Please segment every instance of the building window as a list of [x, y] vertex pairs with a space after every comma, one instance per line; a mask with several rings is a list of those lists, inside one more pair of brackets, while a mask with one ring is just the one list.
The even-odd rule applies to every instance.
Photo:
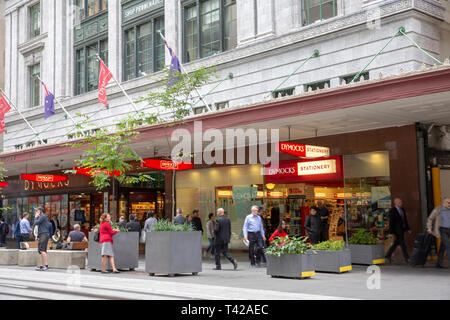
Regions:
[[287, 89], [279, 90], [272, 92], [273, 98], [277, 98], [287, 96], [292, 96], [294, 94], [295, 88], [289, 88]]
[[40, 105], [40, 83], [38, 79], [39, 76], [40, 78], [40, 64], [34, 64], [36, 65], [32, 65], [29, 69], [29, 73], [30, 77], [29, 79], [30, 97], [30, 107], [35, 107]]
[[302, 21], [304, 26], [327, 19], [331, 18], [337, 15], [337, 0], [302, 0]]
[[[369, 72], [364, 72], [357, 79], [356, 78], [354, 82], [359, 82], [361, 79], [362, 78], [365, 80], [369, 80]], [[346, 83], [347, 84], [349, 84], [353, 79], [356, 75], [357, 74], [354, 74], [349, 76], [343, 77], [342, 76], [342, 81]]]
[[40, 35], [40, 3], [38, 3], [30, 7], [30, 39]]
[[184, 8], [184, 60], [187, 62], [206, 57], [235, 48], [237, 44], [237, 25], [236, 0], [197, 0], [187, 4]]
[[134, 26], [126, 30], [124, 36], [124, 70], [124, 79], [128, 80], [139, 77], [144, 76], [163, 69], [165, 64], [165, 46], [163, 41], [159, 34], [159, 30], [164, 34], [164, 17], [159, 17]]
[[76, 4], [78, 8], [80, 16], [80, 19], [83, 20], [84, 18], [92, 16], [97, 14], [105, 10], [107, 10], [108, 6], [108, 0], [76, 0]]
[[205, 113], [207, 110], [205, 106], [200, 106], [202, 107], [194, 107], [193, 110], [194, 115], [199, 115], [197, 114]]
[[108, 62], [108, 40], [104, 39], [83, 47], [76, 49], [76, 95], [95, 90], [98, 88], [99, 62], [96, 55], [98, 51], [101, 58], [107, 66]]
[[324, 81], [310, 84], [305, 85], [306, 90], [307, 92], [312, 91], [316, 91], [314, 90], [329, 88], [330, 86], [330, 80], [326, 80], [328, 81]]
[[218, 110], [225, 109], [229, 107], [229, 103], [227, 100], [226, 102], [222, 102], [218, 103], [215, 104], [216, 110]]

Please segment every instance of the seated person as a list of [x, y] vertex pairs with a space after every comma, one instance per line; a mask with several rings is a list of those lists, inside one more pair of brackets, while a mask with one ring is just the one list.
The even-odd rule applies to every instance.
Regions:
[[63, 247], [63, 240], [61, 236], [61, 233], [59, 229], [56, 229], [55, 233], [52, 237], [52, 243], [51, 248], [54, 250], [58, 249], [62, 249]]
[[74, 231], [71, 231], [68, 236], [67, 241], [68, 243], [73, 242], [87, 242], [88, 240], [84, 233], [80, 231], [81, 228], [79, 224], [75, 224], [74, 227]]

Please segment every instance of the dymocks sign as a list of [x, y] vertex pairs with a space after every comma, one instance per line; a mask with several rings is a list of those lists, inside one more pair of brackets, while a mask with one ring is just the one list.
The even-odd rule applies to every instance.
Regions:
[[308, 158], [329, 157], [330, 155], [330, 149], [326, 147], [314, 146], [311, 145], [297, 144], [286, 142], [280, 142], [279, 147], [280, 152], [288, 153], [289, 154], [304, 158]]

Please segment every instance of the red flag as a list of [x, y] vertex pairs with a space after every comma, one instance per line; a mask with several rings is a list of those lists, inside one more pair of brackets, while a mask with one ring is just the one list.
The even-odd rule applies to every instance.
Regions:
[[4, 120], [4, 116], [11, 108], [10, 106], [2, 94], [0, 94], [0, 114], [2, 114]]
[[106, 91], [106, 86], [113, 76], [112, 74], [102, 60], [100, 60], [99, 84], [98, 87], [98, 101], [106, 106], [108, 105]]
[[0, 113], [0, 134], [5, 132], [5, 123], [4, 114]]

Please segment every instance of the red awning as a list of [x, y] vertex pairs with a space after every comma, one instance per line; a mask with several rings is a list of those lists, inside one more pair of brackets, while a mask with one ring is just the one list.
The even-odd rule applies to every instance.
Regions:
[[66, 181], [68, 180], [68, 176], [62, 175], [39, 174], [21, 174], [21, 179], [24, 180], [32, 181], [37, 182], [47, 182], [49, 183]]
[[[170, 171], [174, 171], [173, 162], [169, 160], [148, 159], [144, 159], [144, 160], [141, 164], [142, 167], [147, 167], [159, 170]], [[175, 171], [179, 171], [193, 169], [194, 165], [191, 163], [177, 162], [175, 166]]]

